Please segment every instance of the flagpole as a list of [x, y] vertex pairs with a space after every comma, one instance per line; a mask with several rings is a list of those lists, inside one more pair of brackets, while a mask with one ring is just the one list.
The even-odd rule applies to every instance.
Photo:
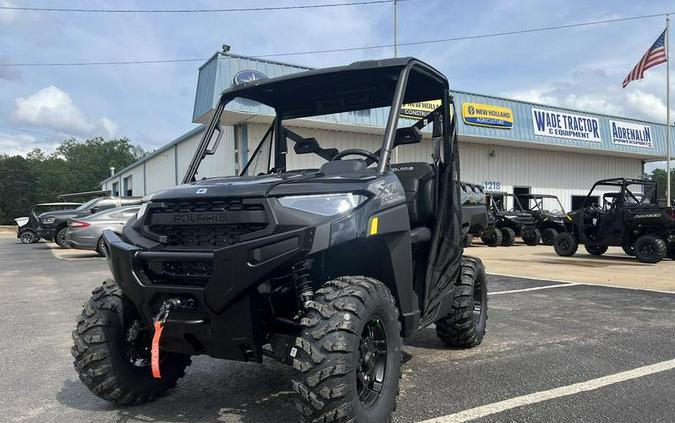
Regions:
[[666, 115], [666, 129], [667, 133], [666, 140], [666, 156], [667, 160], [666, 165], [666, 176], [667, 206], [671, 207], [671, 176], [670, 172], [671, 152], [671, 133], [670, 126], [671, 128], [670, 111], [670, 97], [669, 66], [671, 57], [670, 56], [670, 49], [669, 34], [670, 22], [669, 15], [666, 15], [667, 26], [666, 27], [666, 66], [667, 64], [666, 73], [666, 83], [667, 87], [666, 98], [667, 111]]

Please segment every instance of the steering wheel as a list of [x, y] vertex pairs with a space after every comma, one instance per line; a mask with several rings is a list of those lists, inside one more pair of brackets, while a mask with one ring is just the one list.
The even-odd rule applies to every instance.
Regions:
[[341, 160], [343, 157], [351, 155], [357, 155], [365, 157], [375, 163], [379, 163], [379, 157], [372, 153], [362, 149], [347, 149], [340, 152], [333, 157], [332, 161]]

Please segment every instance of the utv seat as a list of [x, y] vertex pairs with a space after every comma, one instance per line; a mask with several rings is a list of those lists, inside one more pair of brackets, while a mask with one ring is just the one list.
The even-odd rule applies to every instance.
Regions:
[[431, 232], [427, 226], [433, 218], [434, 174], [433, 168], [429, 163], [421, 162], [412, 162], [408, 163], [400, 163], [392, 166], [392, 169], [399, 179], [405, 192], [406, 200], [409, 213], [411, 232], [411, 236], [413, 244], [429, 241], [431, 237]]

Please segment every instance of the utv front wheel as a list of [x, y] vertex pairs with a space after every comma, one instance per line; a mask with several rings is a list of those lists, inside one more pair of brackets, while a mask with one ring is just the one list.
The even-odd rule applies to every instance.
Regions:
[[626, 254], [630, 256], [635, 256], [635, 250], [634, 245], [633, 243], [625, 242], [622, 244], [622, 248], [625, 253]]
[[649, 263], [656, 263], [662, 261], [667, 253], [667, 246], [664, 240], [654, 235], [642, 235], [635, 243], [634, 248], [636, 257], [640, 262]]
[[512, 229], [507, 227], [501, 229], [502, 239], [501, 245], [504, 246], [511, 246], [514, 244], [516, 236], [515, 231]]
[[291, 351], [293, 367], [299, 371], [293, 382], [293, 388], [299, 395], [297, 406], [305, 422], [389, 422], [394, 411], [400, 374], [401, 346], [399, 314], [393, 297], [387, 287], [375, 279], [359, 276], [347, 276], [330, 281], [317, 291], [314, 301], [307, 306], [307, 314], [301, 321], [304, 330]]
[[481, 236], [481, 241], [486, 245], [490, 247], [496, 247], [502, 244], [502, 232], [495, 227], [490, 227], [485, 230]]
[[475, 347], [481, 343], [485, 333], [487, 318], [487, 279], [484, 267], [480, 259], [464, 255], [461, 262], [461, 274], [454, 286], [454, 298], [452, 311], [436, 322], [436, 331], [438, 336], [447, 346], [463, 348]]
[[550, 246], [554, 244], [555, 239], [558, 234], [557, 230], [553, 228], [545, 228], [541, 233], [542, 238], [542, 242], [544, 245], [548, 245]]
[[565, 256], [565, 257], [574, 255], [577, 251], [579, 242], [573, 234], [569, 232], [561, 232], [556, 238], [554, 242], [554, 248], [556, 253], [560, 256]]
[[184, 376], [184, 370], [191, 362], [189, 356], [167, 352], [160, 355], [161, 379], [154, 379], [151, 374], [150, 359], [150, 352], [152, 333], [141, 321], [134, 306], [124, 295], [114, 281], [105, 281], [102, 286], [95, 289], [89, 301], [84, 305], [84, 309], [72, 334], [74, 342], [72, 353], [75, 367], [80, 379], [88, 389], [101, 398], [119, 405], [132, 405], [146, 403], [164, 395], [168, 389], [175, 387], [177, 380]]

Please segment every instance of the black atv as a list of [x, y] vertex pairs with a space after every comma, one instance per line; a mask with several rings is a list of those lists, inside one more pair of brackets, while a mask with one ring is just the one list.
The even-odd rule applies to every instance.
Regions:
[[[486, 192], [486, 198], [489, 220], [488, 225], [481, 236], [483, 243], [491, 247], [500, 246], [512, 246], [517, 236], [520, 236], [525, 244], [532, 246], [538, 245], [541, 241], [541, 232], [536, 228], [533, 214], [523, 208], [517, 196], [507, 193]], [[511, 206], [506, 206], [509, 202]]]
[[555, 239], [558, 234], [568, 230], [568, 224], [571, 220], [557, 196], [544, 194], [525, 194], [519, 196], [528, 201], [527, 208], [534, 218], [535, 225], [541, 234], [542, 243], [545, 245], [553, 245]]
[[[576, 252], [579, 244], [583, 244], [590, 255], [598, 256], [604, 254], [610, 246], [621, 246], [626, 254], [637, 257], [639, 261], [647, 263], [657, 263], [665, 257], [675, 259], [675, 210], [671, 207], [660, 207], [657, 200], [657, 187], [654, 181], [624, 178], [613, 178], [596, 182], [585, 199], [580, 209], [569, 213], [572, 219], [569, 232], [559, 234], [554, 241], [555, 252], [562, 256], [571, 256]], [[602, 197], [602, 206], [595, 202]]]
[[475, 236], [481, 236], [488, 226], [488, 215], [486, 205], [486, 197], [482, 185], [461, 182], [460, 187], [461, 191], [460, 196], [462, 204], [463, 242], [464, 247], [470, 247]]
[[[223, 92], [181, 185], [153, 195], [119, 235], [104, 232], [113, 279], [104, 282], [87, 302], [73, 334], [75, 366], [82, 382], [95, 394], [118, 405], [137, 404], [157, 399], [176, 384], [194, 355], [205, 354], [215, 358], [260, 362], [267, 356], [296, 368], [292, 383], [303, 422], [387, 422], [395, 408], [401, 370], [401, 341], [434, 322], [440, 341], [451, 347], [472, 347], [482, 343], [487, 319], [487, 280], [481, 260], [463, 256], [456, 130], [455, 113], [446, 78], [431, 66], [412, 58], [357, 62], [349, 66], [317, 70], [237, 85]], [[215, 151], [222, 131], [218, 126], [225, 106], [237, 97], [262, 103], [276, 110], [276, 117], [239, 176], [195, 180], [200, 162]], [[307, 138], [283, 126], [286, 120], [389, 107], [387, 123], [379, 150], [322, 148], [316, 138]], [[391, 152], [400, 145], [419, 143], [427, 126], [433, 147], [430, 162], [397, 164], [395, 172], [390, 165]], [[402, 104], [440, 99], [438, 108], [407, 127], [399, 116]], [[318, 169], [287, 169], [287, 155], [314, 154], [326, 162]]]

